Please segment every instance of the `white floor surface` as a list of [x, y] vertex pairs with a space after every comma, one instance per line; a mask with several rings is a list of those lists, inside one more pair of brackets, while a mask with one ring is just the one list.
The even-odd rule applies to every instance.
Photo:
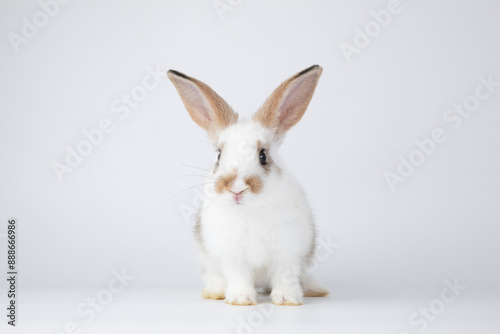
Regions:
[[[434, 298], [439, 298], [439, 294], [434, 297], [427, 293], [417, 297], [385, 297], [363, 296], [359, 293], [338, 291], [325, 298], [307, 298], [304, 305], [295, 307], [275, 306], [270, 303], [269, 295], [259, 295], [259, 304], [255, 306], [228, 306], [222, 301], [202, 300], [199, 290], [170, 290], [124, 291], [113, 296], [111, 301], [105, 300], [101, 310], [91, 321], [89, 309], [86, 305], [79, 314], [77, 310], [86, 300], [97, 296], [100, 291], [66, 291], [62, 290], [22, 291], [19, 299], [17, 327], [6, 326], [5, 296], [2, 296], [2, 316], [1, 333], [120, 333], [218, 333], [222, 334], [245, 333], [344, 333], [372, 333], [395, 334], [445, 333], [456, 334], [465, 333], [500, 334], [500, 295], [474, 295], [466, 291], [443, 309], [436, 309], [438, 314], [431, 315], [434, 319], [427, 321], [421, 316], [417, 316], [418, 326], [409, 323], [410, 315], [422, 308], [429, 308]], [[423, 322], [427, 322], [427, 328], [423, 329]], [[433, 307], [439, 306], [439, 301]]]

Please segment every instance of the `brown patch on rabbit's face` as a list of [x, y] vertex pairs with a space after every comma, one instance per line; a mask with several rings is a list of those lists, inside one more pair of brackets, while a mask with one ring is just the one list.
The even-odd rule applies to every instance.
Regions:
[[259, 194], [262, 189], [263, 185], [262, 179], [258, 176], [256, 175], [252, 175], [250, 176], [245, 178], [245, 182], [249, 187], [251, 192], [255, 194]]
[[232, 173], [227, 174], [219, 178], [218, 179], [215, 185], [215, 191], [220, 194], [225, 190], [230, 192], [233, 185], [233, 184], [237, 177], [237, 173], [236, 172], [232, 172]]

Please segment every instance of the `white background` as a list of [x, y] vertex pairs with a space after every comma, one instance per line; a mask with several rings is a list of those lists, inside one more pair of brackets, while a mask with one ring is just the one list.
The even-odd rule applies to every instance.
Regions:
[[[21, 289], [99, 289], [106, 285], [112, 270], [122, 268], [135, 277], [130, 289], [201, 289], [189, 220], [184, 213], [191, 207], [204, 172], [184, 165], [208, 168], [216, 156], [203, 131], [191, 121], [165, 71], [173, 68], [210, 84], [241, 116], [249, 117], [281, 81], [315, 63], [325, 69], [305, 117], [288, 135], [280, 153], [307, 192], [315, 214], [320, 238], [340, 245], [318, 268], [314, 275], [332, 291], [329, 303], [346, 290], [350, 296], [420, 296], [427, 302], [439, 296], [444, 280], [456, 278], [468, 288], [464, 294], [491, 296], [500, 293], [500, 171], [500, 86], [456, 130], [443, 120], [444, 111], [473, 94], [480, 75], [500, 82], [499, 3], [493, 0], [463, 1], [401, 0], [401, 12], [349, 62], [340, 49], [342, 41], [354, 45], [354, 29], [374, 20], [369, 13], [387, 8], [388, 1], [243, 1], [220, 18], [211, 1], [71, 1], [60, 9], [37, 34], [15, 50], [7, 37], [10, 32], [20, 35], [24, 16], [29, 20], [42, 9], [37, 1], [3, 1], [0, 5], [0, 109], [0, 233], [5, 233], [7, 217], [19, 218]], [[429, 138], [434, 128], [442, 128], [447, 138], [404, 183], [399, 183], [392, 192], [383, 173], [397, 171], [400, 155], [407, 158], [417, 147], [413, 141]], [[107, 117], [115, 127], [74, 170], [58, 179], [52, 165], [54, 161], [65, 163], [68, 146], [74, 149], [85, 137], [81, 131], [94, 129]], [[163, 80], [124, 120], [111, 110], [113, 102], [143, 83], [148, 67], [162, 70]], [[400, 329], [410, 328], [405, 316], [417, 309], [416, 305], [402, 315]]]

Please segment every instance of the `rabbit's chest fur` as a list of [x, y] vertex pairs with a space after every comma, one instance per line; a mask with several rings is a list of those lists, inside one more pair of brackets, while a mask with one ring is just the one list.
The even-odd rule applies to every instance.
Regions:
[[202, 228], [202, 236], [205, 248], [210, 255], [222, 260], [228, 256], [240, 259], [253, 267], [270, 266], [274, 260], [289, 256], [295, 258], [305, 256], [309, 250], [313, 241], [313, 224], [308, 205], [303, 193], [297, 186], [291, 189], [283, 189], [282, 195], [276, 201], [276, 195], [272, 193], [273, 199], [270, 204], [264, 200], [261, 205], [246, 207], [242, 205], [236, 205], [221, 201], [214, 200], [208, 203], [201, 212]]

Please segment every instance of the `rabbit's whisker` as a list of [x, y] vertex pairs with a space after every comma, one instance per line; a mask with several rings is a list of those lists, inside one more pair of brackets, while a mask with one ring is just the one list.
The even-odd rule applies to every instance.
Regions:
[[162, 203], [159, 207], [161, 207], [165, 205], [168, 202], [179, 195], [185, 192], [190, 190], [201, 186], [205, 186], [210, 184], [214, 184], [217, 182], [207, 182], [194, 186], [190, 187], [179, 192], [170, 197]]
[[170, 180], [165, 184], [168, 184], [176, 180], [181, 178], [192, 177], [198, 177], [207, 178], [215, 180], [219, 180], [218, 179], [207, 175], [197, 175], [194, 174], [190, 175], [184, 175], [178, 176]]
[[181, 163], [180, 165], [186, 167], [194, 168], [196, 169], [203, 170], [207, 172], [210, 170], [208, 169], [207, 169], [199, 167], [186, 164]]

